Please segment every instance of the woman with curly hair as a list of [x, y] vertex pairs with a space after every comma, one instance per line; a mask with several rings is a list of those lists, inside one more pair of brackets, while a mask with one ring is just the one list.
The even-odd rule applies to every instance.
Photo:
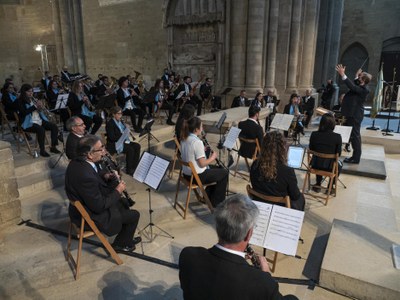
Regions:
[[293, 168], [287, 166], [287, 152], [283, 135], [276, 131], [268, 132], [264, 137], [260, 156], [257, 160], [253, 162], [251, 169], [250, 176], [251, 183], [254, 190], [260, 193], [270, 196], [284, 197], [289, 195], [291, 204], [291, 208], [304, 211], [305, 200], [297, 185], [297, 179]]

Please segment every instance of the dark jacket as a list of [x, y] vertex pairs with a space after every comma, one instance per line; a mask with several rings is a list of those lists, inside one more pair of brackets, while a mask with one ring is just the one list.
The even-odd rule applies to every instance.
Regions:
[[[247, 119], [247, 120], [239, 122], [238, 127], [241, 131], [239, 136], [248, 139], [253, 139], [257, 138], [259, 143], [260, 148], [262, 145], [263, 137], [264, 135], [262, 127], [254, 121], [249, 119]], [[254, 143], [249, 143], [241, 142], [241, 144], [239, 150], [239, 154], [243, 157], [252, 158], [254, 152], [256, 147]]]
[[288, 166], [278, 162], [277, 169], [277, 175], [276, 180], [268, 180], [261, 174], [261, 170], [259, 166], [259, 159], [252, 163], [251, 167], [250, 178], [253, 189], [258, 192], [267, 195], [271, 196], [284, 197], [288, 195], [290, 198], [291, 208], [303, 211], [304, 210], [305, 200], [303, 195], [300, 191], [297, 184], [297, 180], [294, 169]]
[[77, 153], [79, 141], [80, 141], [81, 137], [79, 137], [73, 133], [70, 133], [67, 138], [65, 149], [66, 154], [68, 158], [69, 159], [71, 160], [77, 158], [78, 154]]
[[313, 111], [315, 106], [315, 99], [314, 97], [310, 97], [306, 103], [306, 96], [305, 96], [303, 97], [302, 98], [302, 110], [307, 112], [311, 114], [312, 114]]
[[[238, 96], [234, 98], [232, 103], [231, 108], [238, 107], [242, 106], [241, 105], [240, 96]], [[244, 101], [244, 105], [246, 106], [250, 106], [250, 101], [245, 96]]]
[[71, 116], [73, 116], [81, 114], [82, 110], [82, 106], [84, 103], [84, 101], [83, 100], [79, 100], [78, 96], [75, 93], [71, 92], [70, 92], [68, 97], [67, 104], [71, 112]]
[[245, 259], [237, 255], [226, 252], [214, 246], [213, 248], [208, 249], [200, 247], [187, 247], [182, 250], [179, 259], [179, 277], [184, 299], [214, 300], [227, 299], [234, 300], [261, 299], [266, 300], [271, 299], [286, 299], [280, 294], [278, 283], [272, 278], [270, 274], [255, 268], [247, 263]]
[[[114, 235], [120, 232], [122, 225], [120, 212], [118, 208], [120, 204], [120, 195], [117, 190], [110, 187], [106, 183], [88, 162], [81, 158], [77, 158], [69, 163], [65, 176], [65, 188], [67, 196], [71, 200], [77, 200], [82, 203], [91, 218], [99, 228], [99, 230], [107, 235]], [[80, 215], [74, 206], [69, 205], [69, 215], [71, 219], [75, 224], [80, 225]]]
[[[341, 135], [332, 131], [323, 132], [316, 131], [311, 134], [310, 138], [309, 149], [320, 153], [329, 154], [337, 154], [341, 155], [342, 141]], [[331, 170], [332, 166], [333, 160], [314, 157], [312, 162], [312, 166], [317, 169], [324, 170]]]
[[363, 119], [364, 115], [364, 104], [366, 100], [369, 93], [368, 89], [365, 85], [363, 86], [358, 85], [358, 80], [355, 81], [354, 85], [348, 77], [344, 82], [349, 89], [349, 90], [345, 95], [343, 99], [341, 110], [343, 116], [348, 117], [352, 117], [360, 123]]

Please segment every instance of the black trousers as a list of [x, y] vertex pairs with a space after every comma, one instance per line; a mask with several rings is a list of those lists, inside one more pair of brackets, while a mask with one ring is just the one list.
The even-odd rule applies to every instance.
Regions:
[[174, 113], [175, 112], [175, 108], [174, 105], [166, 101], [163, 101], [162, 106], [161, 104], [161, 109], [169, 111], [168, 112], [168, 116], [167, 121], [171, 121]]
[[306, 113], [304, 124], [305, 127], [308, 128], [308, 125], [311, 119], [313, 114], [313, 110], [309, 111], [305, 111]]
[[[133, 109], [128, 109], [123, 111], [123, 115], [130, 116], [132, 125], [135, 131], [139, 131], [142, 127], [144, 117], [145, 113], [146, 112], [139, 108], [135, 108]], [[136, 123], [136, 117], [138, 117], [138, 121]]]
[[30, 127], [26, 129], [24, 129], [24, 131], [29, 132], [36, 133], [39, 146], [41, 152], [45, 150], [44, 141], [45, 143], [45, 130], [49, 130], [51, 133], [51, 146], [53, 147], [59, 144], [57, 139], [58, 133], [58, 128], [56, 124], [45, 121], [42, 121], [42, 125], [34, 124]]
[[[93, 118], [80, 114], [78, 116], [80, 117], [85, 124], [86, 128], [89, 130], [90, 127], [91, 129], [90, 134], [95, 134], [101, 126], [103, 121], [103, 119], [97, 115], [94, 115]], [[93, 123], [93, 127], [91, 128], [91, 127]]]
[[126, 173], [132, 176], [139, 162], [140, 156], [140, 152], [141, 148], [140, 144], [133, 142], [132, 142], [128, 144], [124, 144], [123, 153], [127, 154], [126, 155]]
[[227, 170], [222, 168], [211, 168], [205, 170], [202, 174], [198, 174], [201, 181], [204, 184], [216, 182], [216, 185], [212, 185], [206, 188], [207, 194], [214, 208], [220, 203], [224, 201], [226, 196], [226, 191], [229, 178], [229, 174]]
[[345, 127], [346, 126], [352, 126], [352, 130], [350, 138], [350, 142], [353, 149], [353, 151], [352, 158], [357, 162], [359, 162], [361, 157], [362, 151], [362, 144], [360, 131], [361, 121], [355, 120], [354, 118], [350, 117], [346, 117]]
[[115, 246], [119, 246], [123, 247], [127, 246], [130, 247], [134, 246], [133, 241], [133, 237], [137, 227], [139, 220], [140, 216], [139, 212], [135, 210], [131, 210], [122, 205], [121, 200], [118, 204], [118, 208], [120, 212], [121, 216], [122, 228], [115, 238], [113, 244]]

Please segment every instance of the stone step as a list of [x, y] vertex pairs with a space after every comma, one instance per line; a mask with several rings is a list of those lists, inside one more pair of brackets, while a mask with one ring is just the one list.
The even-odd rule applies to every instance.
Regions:
[[17, 177], [18, 190], [20, 199], [33, 196], [42, 192], [47, 191], [59, 186], [64, 185], [65, 168], [57, 168], [55, 169], [49, 169], [39, 172]]
[[[28, 160], [24, 159], [17, 159], [14, 161], [15, 171], [15, 175], [18, 177], [39, 173], [50, 169], [54, 166], [58, 159], [60, 155], [53, 155], [49, 158], [41, 158], [41, 157], [34, 159], [29, 156]], [[68, 164], [68, 160], [64, 155], [59, 161], [54, 169], [61, 169], [59, 168], [65, 169]]]

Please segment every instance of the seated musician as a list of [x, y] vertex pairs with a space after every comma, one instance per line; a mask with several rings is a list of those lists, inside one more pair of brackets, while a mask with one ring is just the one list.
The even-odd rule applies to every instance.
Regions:
[[231, 108], [240, 107], [249, 106], [250, 104], [248, 98], [246, 96], [246, 90], [241, 90], [240, 93], [240, 95], [234, 98], [232, 103]]
[[[96, 164], [100, 162], [105, 154], [105, 149], [99, 137], [92, 135], [87, 135], [80, 140], [78, 150], [78, 157], [70, 162], [67, 168], [65, 176], [65, 188], [68, 199], [73, 200], [80, 201], [87, 211], [89, 215], [101, 232], [109, 236], [116, 235], [112, 245], [115, 250], [120, 251], [131, 252], [135, 250], [135, 245], [141, 241], [140, 237], [133, 238], [138, 223], [140, 215], [138, 211], [130, 209], [126, 199], [122, 197], [122, 193], [126, 189], [126, 185], [124, 181], [119, 182], [115, 188], [107, 184], [107, 179], [118, 175], [98, 170]], [[81, 226], [81, 217], [75, 206], [69, 205], [69, 215], [72, 223]]]
[[212, 107], [211, 112], [219, 111], [221, 108], [221, 97], [217, 96], [213, 96], [212, 91], [212, 82], [211, 78], [206, 78], [205, 83], [203, 83], [200, 87], [200, 95], [202, 99], [202, 101], [203, 102], [199, 104], [200, 108], [198, 106], [197, 111], [198, 115], [202, 114], [201, 113], [202, 104], [205, 101], [208, 99], [212, 102]]
[[267, 95], [264, 96], [264, 103], [266, 103], [266, 107], [268, 103], [272, 103], [273, 104], [273, 108], [271, 113], [270, 113], [266, 119], [265, 130], [266, 132], [269, 131], [270, 126], [275, 115], [277, 111], [277, 106], [278, 106], [280, 101], [277, 98], [274, 94], [272, 89], [268, 89], [267, 91]]
[[98, 98], [109, 95], [115, 92], [112, 90], [111, 84], [108, 77], [107, 76], [103, 76], [102, 78], [101, 76], [101, 83], [98, 87], [96, 92], [98, 93], [96, 94]]
[[270, 131], [264, 136], [260, 157], [255, 161], [253, 163], [251, 167], [250, 178], [253, 189], [258, 192], [270, 196], [284, 197], [289, 196], [290, 198], [291, 208], [303, 211], [305, 204], [305, 200], [297, 185], [297, 180], [294, 169], [288, 166], [287, 165], [287, 152], [283, 135], [277, 131]]
[[[198, 117], [192, 117], [192, 118], [184, 122], [181, 133], [181, 152], [182, 160], [186, 162], [192, 162], [201, 181], [204, 184], [216, 182], [216, 184], [207, 187], [206, 190], [208, 196], [213, 206], [215, 207], [225, 199], [227, 186], [229, 178], [229, 174], [227, 170], [222, 168], [209, 168], [211, 163], [217, 159], [217, 153], [213, 152], [208, 159], [206, 156], [204, 146], [202, 141], [199, 137], [203, 131], [202, 122]], [[192, 174], [191, 169], [185, 166], [183, 168], [183, 174], [189, 179]]]
[[[90, 134], [95, 134], [101, 126], [103, 119], [94, 112], [94, 108], [89, 99], [83, 92], [83, 86], [82, 82], [78, 81], [74, 81], [71, 88], [68, 99], [67, 104], [71, 112], [71, 116], [79, 116], [84, 122], [87, 129], [91, 128]], [[91, 127], [93, 123], [93, 127]]]
[[8, 120], [15, 120], [14, 112], [18, 114], [18, 104], [17, 93], [15, 92], [13, 83], [9, 82], [6, 82], [3, 87], [2, 92], [2, 96], [1, 101], [4, 107], [5, 112]]
[[61, 88], [59, 87], [57, 82], [55, 80], [51, 80], [49, 83], [48, 88], [46, 92], [47, 99], [49, 108], [54, 111], [53, 112], [60, 115], [60, 117], [64, 125], [64, 129], [66, 129], [66, 122], [69, 117], [69, 113], [67, 109], [68, 108], [54, 110], [56, 105], [58, 96], [59, 94], [63, 94], [66, 92]]
[[67, 83], [69, 83], [73, 81], [75, 76], [79, 76], [81, 74], [79, 73], [70, 73], [67, 66], [63, 66], [63, 68], [60, 75], [61, 75], [61, 81]]
[[161, 79], [157, 79], [154, 86], [155, 92], [156, 92], [154, 100], [154, 107], [153, 112], [156, 113], [159, 109], [167, 110], [167, 119], [166, 123], [169, 125], [175, 125], [175, 124], [172, 120], [172, 118], [174, 114], [175, 109], [173, 105], [168, 102], [167, 97], [164, 90], [164, 84], [162, 80]]
[[302, 104], [301, 102], [302, 109], [305, 115], [304, 127], [308, 128], [309, 121], [310, 122], [314, 112], [315, 102], [315, 98], [311, 96], [311, 90], [309, 89], [307, 89], [305, 93], [305, 96], [302, 97]]
[[[123, 115], [130, 116], [132, 125], [135, 131], [139, 133], [142, 131], [142, 126], [145, 113], [140, 107], [136, 105], [133, 97], [138, 95], [136, 93], [133, 89], [128, 88], [129, 81], [127, 77], [123, 76], [118, 80], [119, 89], [117, 91], [117, 101], [119, 106], [123, 108]], [[138, 119], [135, 118], [138, 117]]]
[[[295, 118], [294, 123], [294, 131], [296, 134], [300, 133], [304, 136], [304, 127], [302, 122], [303, 112], [302, 108], [300, 104], [300, 100], [299, 96], [295, 93], [292, 93], [290, 97], [289, 103], [284, 107], [284, 109], [283, 113], [286, 114], [294, 115]], [[288, 134], [286, 130], [285, 132], [285, 136], [289, 135]]]
[[[320, 153], [331, 154], [337, 154], [341, 155], [342, 141], [341, 135], [337, 133], [333, 132], [335, 125], [335, 120], [334, 116], [330, 113], [325, 113], [321, 118], [318, 131], [313, 131], [310, 137], [309, 149]], [[316, 169], [323, 170], [332, 170], [333, 160], [314, 157], [312, 163], [312, 167]], [[317, 192], [321, 191], [320, 187], [322, 180], [322, 176], [316, 174], [316, 183], [317, 187], [313, 187], [313, 190]], [[341, 160], [338, 164], [339, 175], [341, 170], [342, 166]], [[334, 185], [332, 191], [334, 194]]]
[[58, 141], [57, 137], [58, 135], [58, 128], [56, 124], [50, 122], [44, 111], [45, 109], [43, 104], [40, 100], [34, 101], [33, 96], [33, 87], [28, 84], [23, 84], [20, 92], [20, 96], [17, 100], [18, 104], [19, 117], [22, 129], [27, 132], [32, 132], [37, 134], [37, 140], [39, 145], [40, 151], [40, 156], [47, 157], [51, 156], [45, 151], [45, 130], [49, 130], [51, 133], [51, 143], [50, 152], [58, 154], [61, 152], [57, 149]]
[[126, 125], [122, 122], [121, 118], [123, 113], [121, 107], [115, 106], [110, 109], [110, 113], [113, 117], [107, 122], [106, 127], [107, 142], [106, 147], [110, 154], [118, 153], [122, 153], [126, 154], [126, 173], [132, 176], [139, 162], [141, 148], [139, 143], [132, 142], [127, 138], [121, 146], [117, 145], [118, 140], [119, 140], [126, 128]]
[[214, 213], [218, 243], [208, 249], [201, 247], [185, 247], [179, 255], [179, 277], [184, 299], [233, 299], [296, 300], [297, 296], [291, 295], [282, 296], [277, 282], [272, 278], [267, 260], [264, 256], [257, 257], [259, 268], [250, 266], [246, 259], [246, 250], [253, 233], [257, 219], [260, 213], [258, 207], [246, 196], [237, 194], [223, 201], [216, 209]]
[[65, 152], [69, 160], [75, 159], [78, 155], [78, 148], [79, 142], [86, 134], [86, 127], [82, 119], [77, 116], [72, 116], [72, 117], [68, 119], [66, 123], [66, 127], [69, 132], [69, 134], [66, 141]]
[[[259, 123], [259, 116], [260, 108], [256, 106], [250, 106], [248, 110], [248, 119], [244, 121], [239, 122], [238, 127], [241, 131], [240, 133], [240, 137], [248, 139], [257, 139], [260, 146], [261, 147], [264, 135], [263, 130]], [[243, 157], [252, 158], [255, 150], [256, 144], [252, 143], [241, 142], [239, 150], [239, 154]]]
[[[189, 76], [184, 76], [183, 79], [183, 83], [179, 85], [176, 89], [174, 93], [175, 98], [177, 101], [176, 106], [180, 109], [183, 105], [182, 101], [186, 101], [186, 97], [190, 95], [189, 94], [192, 89], [191, 82], [192, 82], [192, 78]], [[182, 93], [180, 92], [184, 92], [182, 96], [179, 99], [178, 96]], [[197, 107], [197, 103], [195, 103], [196, 108]]]

